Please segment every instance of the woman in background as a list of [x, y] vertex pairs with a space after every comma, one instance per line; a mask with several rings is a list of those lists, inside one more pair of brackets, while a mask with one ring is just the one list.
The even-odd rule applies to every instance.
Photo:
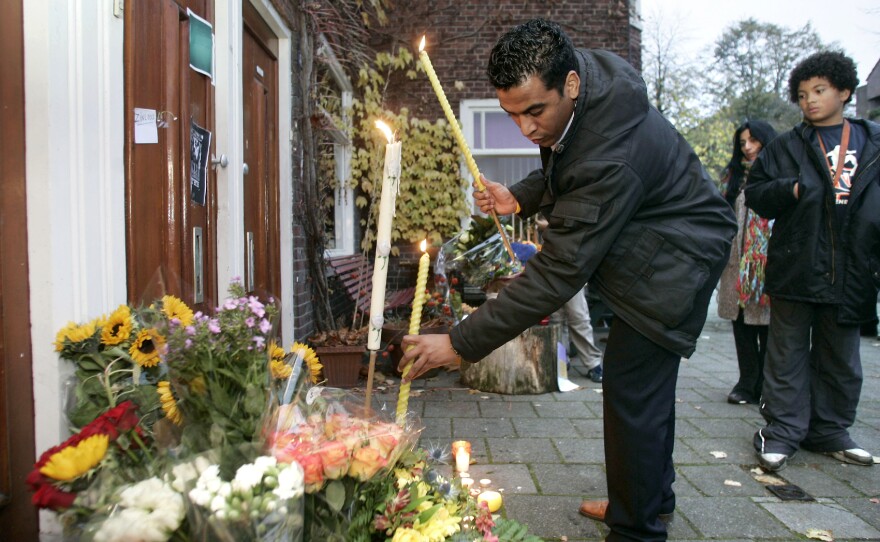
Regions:
[[763, 381], [763, 369], [767, 343], [770, 309], [768, 296], [763, 292], [767, 245], [769, 241], [771, 222], [762, 218], [745, 206], [743, 189], [747, 181], [749, 170], [762, 148], [776, 136], [776, 132], [768, 123], [758, 120], [749, 120], [738, 127], [735, 133], [732, 157], [722, 177], [721, 192], [735, 210], [738, 224], [738, 231], [733, 243], [728, 263], [720, 279], [718, 297], [718, 313], [721, 318], [732, 320], [739, 370], [739, 380], [727, 397], [730, 404], [757, 404], [760, 398]]

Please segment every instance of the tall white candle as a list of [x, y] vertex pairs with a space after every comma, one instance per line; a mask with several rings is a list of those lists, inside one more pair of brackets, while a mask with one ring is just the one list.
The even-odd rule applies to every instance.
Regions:
[[370, 351], [379, 351], [381, 342], [381, 332], [384, 320], [385, 297], [387, 276], [391, 249], [391, 237], [392, 221], [395, 211], [396, 198], [398, 193], [401, 169], [401, 141], [394, 142], [391, 130], [383, 121], [376, 121], [376, 125], [385, 135], [387, 139], [382, 186], [380, 201], [376, 243], [376, 251], [372, 281], [372, 286], [370, 310], [370, 326], [367, 346]]

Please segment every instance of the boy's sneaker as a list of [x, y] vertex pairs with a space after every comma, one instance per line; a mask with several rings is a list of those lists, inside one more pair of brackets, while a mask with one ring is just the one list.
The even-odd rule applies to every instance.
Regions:
[[588, 370], [587, 376], [592, 382], [597, 383], [602, 383], [603, 379], [603, 374], [602, 365], [600, 364], [593, 368]]
[[861, 448], [852, 448], [850, 449], [832, 452], [826, 452], [827, 455], [839, 461], [846, 463], [858, 465], [869, 466], [873, 465], [874, 460], [872, 454]]
[[775, 472], [780, 470], [786, 466], [788, 459], [792, 456], [780, 453], [760, 453], [759, 451], [758, 456], [759, 464], [765, 469], [772, 472]]

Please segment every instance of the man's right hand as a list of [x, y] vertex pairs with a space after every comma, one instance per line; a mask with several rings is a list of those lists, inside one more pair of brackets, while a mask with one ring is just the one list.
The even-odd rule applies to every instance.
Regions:
[[476, 181], [474, 184], [474, 200], [483, 213], [489, 214], [494, 209], [497, 214], [504, 215], [515, 213], [517, 209], [517, 201], [508, 189], [504, 185], [490, 181], [481, 174], [481, 179], [485, 187], [485, 191], [479, 191]]

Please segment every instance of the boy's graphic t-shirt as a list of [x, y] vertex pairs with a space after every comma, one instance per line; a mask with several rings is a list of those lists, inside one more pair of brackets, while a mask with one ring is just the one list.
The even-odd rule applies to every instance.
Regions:
[[[840, 211], [842, 206], [848, 203], [852, 182], [858, 168], [859, 158], [866, 139], [866, 135], [862, 126], [850, 122], [850, 136], [843, 165], [838, 164], [843, 125], [816, 127], [817, 134], [821, 139], [826, 152], [826, 163], [831, 165], [829, 173], [833, 180], [838, 168], [842, 166], [842, 171], [837, 181], [833, 187], [835, 201]], [[837, 213], [842, 216], [842, 211]]]

